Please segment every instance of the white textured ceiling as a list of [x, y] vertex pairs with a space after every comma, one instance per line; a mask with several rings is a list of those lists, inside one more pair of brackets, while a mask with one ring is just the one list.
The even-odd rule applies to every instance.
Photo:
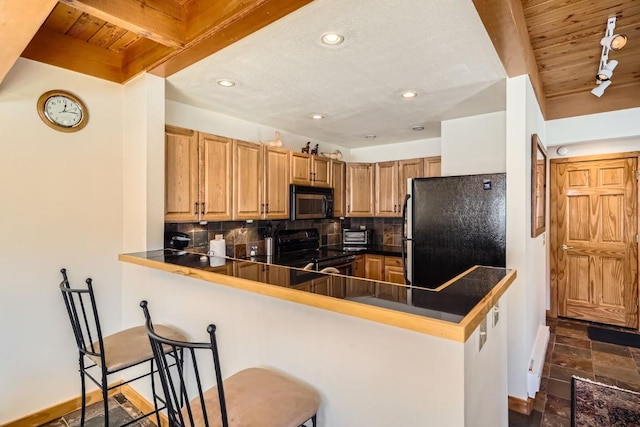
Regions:
[[[316, 0], [292, 14], [179, 72], [167, 79], [167, 95], [169, 99], [264, 125], [306, 137], [313, 142], [325, 142], [351, 148], [438, 137], [442, 120], [503, 110], [505, 106], [505, 71], [481, 22], [471, 0]], [[320, 44], [320, 35], [330, 31], [340, 32], [346, 41], [336, 48]], [[220, 78], [232, 79], [238, 84], [232, 88], [222, 88], [215, 83]], [[406, 89], [418, 91], [418, 98], [406, 100], [399, 96]], [[308, 115], [319, 112], [327, 116], [322, 120], [310, 120]], [[425, 126], [422, 132], [410, 130], [414, 126]], [[365, 139], [368, 134], [378, 135], [375, 139]]]

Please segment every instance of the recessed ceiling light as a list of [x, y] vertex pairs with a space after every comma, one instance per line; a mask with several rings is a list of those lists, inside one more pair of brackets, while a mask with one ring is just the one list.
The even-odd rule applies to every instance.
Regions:
[[370, 134], [369, 135], [365, 135], [365, 138], [369, 139], [373, 139], [377, 137], [376, 135]]
[[417, 97], [418, 96], [417, 92], [416, 92], [412, 90], [409, 90], [402, 92], [401, 96], [404, 98], [408, 99]]
[[323, 119], [325, 116], [323, 114], [315, 113], [308, 116], [312, 119], [317, 120]]
[[413, 126], [412, 129], [414, 131], [423, 131], [425, 129], [424, 126]]
[[333, 33], [329, 32], [331, 33], [326, 33], [321, 36], [321, 42], [324, 44], [333, 46], [341, 44], [344, 42], [344, 38], [345, 37], [340, 34], [336, 33]]
[[226, 79], [219, 79], [215, 82], [217, 82], [217, 84], [223, 87], [231, 87], [235, 86], [236, 83], [233, 81]]

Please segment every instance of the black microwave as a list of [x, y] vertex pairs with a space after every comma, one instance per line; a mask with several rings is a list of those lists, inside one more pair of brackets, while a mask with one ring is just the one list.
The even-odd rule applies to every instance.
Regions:
[[333, 188], [325, 188], [295, 185], [290, 185], [290, 220], [333, 218]]

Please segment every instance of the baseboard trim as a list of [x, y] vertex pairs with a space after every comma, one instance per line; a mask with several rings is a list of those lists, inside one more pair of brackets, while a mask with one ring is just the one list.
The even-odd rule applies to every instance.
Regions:
[[526, 400], [520, 399], [512, 396], [508, 396], [508, 409], [526, 415], [530, 415], [533, 409], [535, 399], [531, 398], [527, 398]]
[[[0, 425], [0, 427], [35, 427], [55, 420], [63, 416], [81, 408], [81, 398], [80, 396], [57, 404], [34, 413], [4, 424]], [[87, 405], [102, 401], [102, 393], [100, 388], [86, 393]], [[108, 395], [112, 396], [120, 392], [121, 387], [117, 387], [121, 380], [111, 385], [114, 389], [110, 390]]]
[[[147, 400], [139, 393], [132, 387], [128, 384], [127, 384], [120, 387], [120, 391], [123, 395], [132, 405], [138, 409], [143, 413], [152, 412], [155, 408], [153, 404]], [[161, 427], [169, 427], [168, 420], [166, 414], [161, 412], [160, 417]], [[148, 418], [154, 425], [157, 425], [155, 415]]]

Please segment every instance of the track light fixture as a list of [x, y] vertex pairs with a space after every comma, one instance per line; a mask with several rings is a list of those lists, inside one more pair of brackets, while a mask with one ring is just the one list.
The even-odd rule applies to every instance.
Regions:
[[614, 34], [616, 20], [616, 16], [608, 18], [605, 36], [601, 39], [602, 51], [598, 71], [596, 75], [596, 82], [597, 86], [591, 91], [595, 96], [600, 97], [604, 94], [604, 90], [610, 85], [614, 70], [618, 64], [617, 60], [608, 61], [608, 56], [610, 51], [617, 51], [624, 47], [627, 41], [627, 36], [620, 34]]

